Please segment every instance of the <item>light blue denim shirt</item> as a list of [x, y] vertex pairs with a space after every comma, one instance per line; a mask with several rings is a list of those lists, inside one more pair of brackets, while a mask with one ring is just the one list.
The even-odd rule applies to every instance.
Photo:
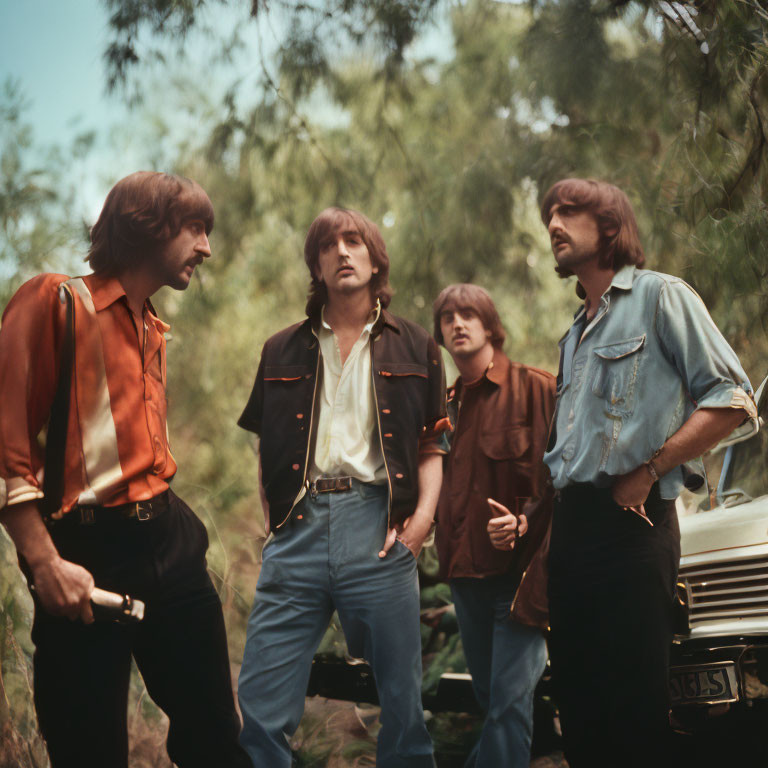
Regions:
[[[600, 487], [612, 486], [614, 478], [634, 469], [647, 460], [699, 408], [742, 408], [758, 428], [751, 387], [737, 357], [715, 325], [698, 294], [680, 278], [627, 265], [616, 273], [593, 319], [586, 326], [585, 307], [578, 312], [573, 325], [561, 340], [556, 410], [545, 461], [551, 472], [555, 488], [588, 482]], [[679, 466], [660, 479], [661, 497], [675, 499], [683, 486], [683, 469]], [[689, 462], [688, 469], [704, 474], [699, 460], [694, 468]]]

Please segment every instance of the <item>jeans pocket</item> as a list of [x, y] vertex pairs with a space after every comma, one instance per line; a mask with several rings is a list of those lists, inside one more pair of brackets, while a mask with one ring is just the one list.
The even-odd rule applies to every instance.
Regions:
[[400, 548], [405, 551], [412, 561], [413, 559], [414, 563], [417, 559], [415, 555], [407, 545], [399, 539], [396, 539], [395, 546], [400, 545]]

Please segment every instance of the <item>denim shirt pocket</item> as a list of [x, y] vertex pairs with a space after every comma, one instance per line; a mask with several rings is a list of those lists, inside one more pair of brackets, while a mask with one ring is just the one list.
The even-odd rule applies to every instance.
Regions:
[[609, 416], [622, 417], [632, 413], [634, 406], [634, 395], [642, 359], [642, 351], [645, 346], [646, 334], [640, 336], [595, 347], [593, 350], [597, 358], [592, 387], [593, 394], [603, 399], [606, 411]]

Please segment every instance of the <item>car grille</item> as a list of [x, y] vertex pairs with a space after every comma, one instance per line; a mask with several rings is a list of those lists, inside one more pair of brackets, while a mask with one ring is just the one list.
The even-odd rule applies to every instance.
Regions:
[[681, 567], [678, 580], [687, 585], [689, 612], [689, 623], [692, 628], [700, 624], [711, 621], [732, 620], [768, 616], [768, 557], [762, 556], [754, 559], [722, 561], [715, 563]]

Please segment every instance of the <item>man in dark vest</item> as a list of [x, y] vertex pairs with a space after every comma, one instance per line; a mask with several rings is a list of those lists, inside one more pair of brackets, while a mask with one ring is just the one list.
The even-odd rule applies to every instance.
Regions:
[[388, 253], [378, 229], [368, 218], [355, 211], [329, 207], [314, 220], [306, 237], [305, 256], [311, 279], [306, 320], [271, 337], [264, 346], [253, 390], [239, 423], [260, 436], [260, 476], [265, 520], [270, 530], [249, 623], [238, 694], [245, 725], [240, 739], [257, 767], [290, 768], [290, 739], [301, 719], [312, 659], [335, 608], [342, 624], [350, 654], [367, 659], [373, 670], [382, 710], [377, 753], [378, 768], [428, 768], [434, 765], [431, 741], [425, 726], [421, 701], [421, 650], [416, 559], [432, 524], [443, 471], [435, 439], [446, 425], [443, 366], [437, 343], [421, 327], [389, 313]]

